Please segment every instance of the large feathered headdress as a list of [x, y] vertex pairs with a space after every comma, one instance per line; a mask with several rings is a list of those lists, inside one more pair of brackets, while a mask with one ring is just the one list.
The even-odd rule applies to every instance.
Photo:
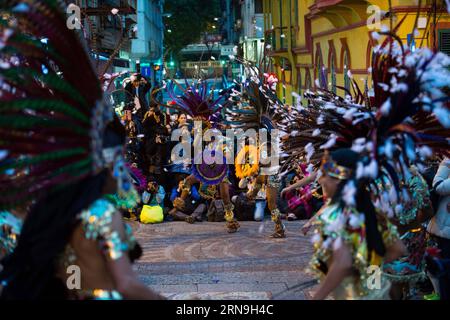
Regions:
[[[159, 104], [169, 108], [176, 109], [191, 116], [194, 119], [210, 122], [215, 122], [216, 116], [221, 110], [226, 97], [223, 95], [215, 96], [213, 87], [210, 87], [206, 81], [198, 80], [194, 82], [190, 83], [185, 79], [185, 88], [184, 88], [173, 80], [166, 83], [166, 91], [172, 101], [172, 105], [167, 105], [160, 103]], [[183, 94], [177, 94], [177, 87]]]
[[0, 3], [0, 99], [0, 209], [6, 209], [26, 200], [30, 200], [55, 188], [72, 183], [104, 168], [105, 160], [102, 154], [102, 141], [105, 125], [112, 118], [111, 108], [104, 103], [101, 85], [91, 64], [90, 59], [76, 31], [68, 29], [64, 12], [64, 1], [40, 0], [31, 1], [5, 0]]
[[[427, 48], [410, 51], [395, 34], [403, 20], [392, 31], [383, 33], [386, 38], [380, 45], [374, 48], [372, 66], [373, 88], [370, 93], [366, 87], [364, 96], [353, 82], [355, 98], [348, 96], [342, 98], [322, 87], [314, 93], [309, 91], [304, 94], [309, 104], [306, 109], [299, 105], [294, 112], [290, 114], [284, 122], [288, 133], [283, 142], [283, 150], [288, 157], [287, 164], [300, 160], [310, 162], [317, 168], [324, 151], [347, 147], [359, 152], [366, 151], [380, 167], [386, 166], [393, 167], [403, 176], [408, 176], [406, 168], [413, 164], [421, 165], [426, 154], [448, 155], [450, 118], [448, 108], [448, 93], [450, 82], [448, 67], [450, 63], [450, 58], [442, 53], [435, 53]], [[374, 33], [373, 37], [378, 39], [381, 35]]]
[[326, 150], [331, 150], [339, 148], [350, 148], [354, 140], [366, 136], [374, 124], [374, 114], [365, 105], [356, 103], [354, 99], [347, 95], [345, 99], [326, 89], [319, 89], [315, 92], [307, 91], [304, 98], [308, 99], [308, 106], [304, 107], [299, 104], [293, 107], [290, 113], [280, 122], [279, 127], [287, 133], [282, 139], [283, 161], [283, 171], [288, 171], [295, 167], [297, 162], [309, 163], [317, 168]]
[[263, 72], [248, 62], [242, 61], [247, 78], [241, 83], [240, 90], [232, 89], [229, 100], [234, 103], [229, 104], [226, 110], [227, 113], [226, 120], [233, 128], [240, 128], [246, 130], [252, 128], [257, 130], [264, 128], [269, 131], [277, 127], [277, 121], [283, 118], [286, 112], [283, 104], [276, 95], [275, 89], [278, 81], [275, 75]]

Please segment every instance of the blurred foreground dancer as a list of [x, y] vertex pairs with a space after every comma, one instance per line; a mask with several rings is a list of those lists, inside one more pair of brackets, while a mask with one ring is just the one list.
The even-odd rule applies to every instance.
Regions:
[[[138, 196], [133, 187], [123, 159], [125, 132], [117, 118], [113, 118], [111, 107], [104, 102], [101, 86], [77, 34], [66, 27], [66, 18], [61, 1], [37, 0], [32, 2], [8, 0], [0, 4], [0, 15], [3, 19], [0, 29], [2, 41], [6, 44], [1, 47], [0, 60], [9, 67], [0, 70], [3, 83], [0, 94], [2, 107], [0, 111], [1, 124], [0, 143], [5, 151], [0, 161], [0, 210], [10, 210], [23, 203], [34, 202], [24, 222], [16, 249], [2, 261], [3, 269], [0, 275], [3, 299], [158, 299], [163, 298], [139, 282], [132, 268], [131, 262], [140, 256], [141, 250], [113, 204], [103, 196], [114, 193], [128, 202], [137, 201]], [[10, 169], [23, 170], [25, 174], [18, 176], [5, 174]], [[46, 39], [45, 43], [38, 39]]]
[[346, 188], [348, 181], [355, 178], [358, 159], [358, 154], [350, 149], [339, 149], [324, 157], [321, 169], [322, 174], [319, 179], [324, 195], [329, 200], [317, 214], [316, 233], [313, 238], [315, 251], [313, 257], [312, 264], [313, 270], [318, 271], [323, 280], [314, 298], [323, 299], [331, 294], [337, 299], [389, 299], [390, 283], [382, 276], [379, 289], [370, 288], [369, 276], [372, 272], [370, 266], [380, 267], [382, 261], [389, 262], [406, 253], [406, 249], [400, 239], [395, 227], [382, 215], [378, 215], [370, 199], [370, 194], [366, 188], [358, 188], [354, 197], [355, 201], [354, 205], [347, 205], [344, 197], [348, 197]]

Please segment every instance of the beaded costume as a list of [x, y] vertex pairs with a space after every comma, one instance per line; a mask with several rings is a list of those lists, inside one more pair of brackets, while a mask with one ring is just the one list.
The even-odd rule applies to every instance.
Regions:
[[[264, 183], [267, 188], [266, 194], [269, 209], [271, 213], [271, 218], [274, 223], [274, 231], [271, 236], [275, 238], [285, 238], [285, 227], [281, 220], [281, 213], [277, 206], [277, 195], [279, 191], [281, 183], [279, 176], [279, 166], [274, 166], [271, 164], [262, 165], [260, 160], [263, 156], [263, 152], [267, 153], [264, 158], [268, 158], [269, 153], [268, 149], [272, 147], [270, 157], [278, 159], [279, 156], [277, 147], [279, 138], [276, 133], [278, 127], [278, 123], [285, 115], [285, 110], [281, 102], [276, 95], [275, 91], [278, 80], [275, 75], [263, 73], [251, 63], [242, 60], [248, 78], [242, 84], [242, 93], [236, 90], [233, 90], [232, 96], [236, 103], [232, 104], [226, 109], [227, 113], [227, 122], [238, 132], [238, 130], [255, 130], [260, 134], [259, 139], [258, 146], [252, 145], [244, 145], [238, 153], [235, 160], [236, 174], [240, 179], [252, 176], [256, 177], [255, 185], [252, 191], [247, 193], [247, 197], [254, 199]], [[261, 132], [266, 132], [270, 137], [267, 142], [262, 142]]]
[[[345, 209], [339, 209], [333, 206], [325, 206], [317, 218], [317, 232], [314, 237], [315, 251], [312, 267], [326, 273], [326, 262], [331, 256], [333, 245], [340, 246], [339, 242], [347, 242], [351, 250], [354, 264], [359, 270], [359, 278], [355, 278], [352, 293], [347, 294], [340, 289], [339, 298], [371, 297], [372, 293], [365, 290], [365, 267], [373, 263], [380, 267], [382, 260], [368, 261], [369, 254], [364, 239], [364, 227], [358, 213], [352, 209], [357, 202], [371, 201], [377, 209], [378, 229], [383, 235], [385, 247], [400, 237], [392, 224], [408, 223], [415, 220], [418, 212], [427, 207], [428, 192], [422, 178], [414, 174], [413, 165], [420, 170], [425, 168], [427, 159], [430, 155], [447, 156], [449, 152], [448, 130], [450, 123], [447, 89], [450, 85], [450, 58], [444, 54], [421, 48], [411, 53], [395, 34], [403, 20], [393, 30], [380, 33], [386, 38], [373, 50], [372, 69], [377, 71], [372, 74], [372, 88], [369, 95], [367, 84], [364, 95], [353, 80], [351, 86], [354, 96], [350, 93], [344, 98], [338, 96], [326, 87], [327, 81], [318, 81], [326, 86], [313, 92], [307, 90], [305, 97], [309, 104], [307, 109], [299, 103], [280, 125], [288, 133], [283, 139], [282, 149], [286, 155], [283, 167], [288, 170], [299, 162], [307, 164], [310, 172], [319, 168], [321, 159], [326, 158], [326, 152], [346, 148], [360, 155], [354, 172], [348, 172], [331, 164], [322, 165], [318, 176], [325, 170], [330, 177], [346, 180], [340, 201]], [[403, 238], [420, 239], [410, 242], [410, 249], [415, 252], [407, 258], [408, 262], [416, 263], [415, 274], [420, 274], [422, 249], [420, 245], [422, 234], [411, 229]], [[359, 190], [371, 191], [372, 198], [355, 200]], [[382, 281], [386, 284], [394, 278], [384, 275]], [[320, 74], [324, 80], [326, 75]], [[401, 266], [398, 271], [404, 271]]]
[[[312, 238], [314, 249], [313, 257], [310, 264], [311, 269], [320, 279], [327, 273], [327, 269], [334, 250], [338, 247], [344, 244], [350, 248], [355, 275], [346, 279], [334, 292], [335, 299], [347, 299], [386, 299], [390, 285], [388, 281], [383, 280], [382, 285], [380, 289], [370, 290], [367, 288], [369, 276], [373, 273], [368, 273], [370, 266], [381, 266], [382, 258], [378, 256], [375, 252], [372, 251], [370, 261], [368, 258], [369, 254], [365, 237], [366, 233], [365, 230], [364, 215], [352, 207], [341, 208], [336, 204], [331, 205], [328, 203], [319, 211], [317, 219], [315, 223], [315, 232]], [[379, 231], [381, 232], [385, 246], [388, 247], [396, 242], [399, 238], [396, 227], [380, 215], [378, 220], [383, 220], [379, 225]]]
[[[106, 260], [116, 260], [125, 255], [136, 246], [137, 242], [132, 233], [131, 227], [127, 224], [123, 223], [125, 230], [125, 237], [121, 238], [118, 232], [112, 225], [114, 215], [120, 215], [115, 206], [107, 200], [103, 199], [99, 199], [92, 204], [89, 208], [80, 213], [77, 219], [81, 224], [85, 239], [97, 242], [98, 248]], [[84, 288], [77, 290], [70, 290], [69, 294], [72, 299], [95, 299], [93, 300], [111, 299], [115, 300], [123, 298], [117, 291], [92, 288]], [[64, 271], [71, 265], [77, 265], [77, 257], [75, 252], [71, 245], [67, 244], [63, 253], [59, 259], [59, 264]]]
[[407, 181], [406, 186], [408, 193], [408, 199], [404, 199], [402, 209], [396, 214], [395, 219], [401, 227], [408, 229], [400, 236], [406, 246], [409, 254], [397, 260], [383, 266], [384, 276], [394, 282], [405, 282], [413, 283], [426, 277], [425, 270], [425, 261], [424, 259], [427, 242], [426, 231], [423, 225], [421, 225], [407, 228], [412, 223], [416, 222], [419, 217], [420, 212], [431, 208], [430, 195], [427, 184], [423, 177], [417, 172]]
[[13, 251], [17, 244], [18, 237], [19, 237], [23, 222], [18, 218], [8, 211], [0, 211], [0, 259], [9, 254]]
[[[0, 142], [2, 153], [0, 160], [0, 210], [10, 210], [25, 202], [33, 203], [32, 211], [25, 221], [17, 247], [5, 262], [0, 278], [3, 286], [2, 297], [33, 299], [55, 295], [61, 298], [60, 290], [67, 291], [63, 284], [55, 285], [54, 265], [58, 260], [66, 264], [77, 259], [67, 242], [71, 233], [81, 222], [85, 239], [97, 241], [100, 252], [111, 259], [119, 259], [125, 252], [134, 249], [134, 241], [128, 229], [126, 239], [121, 239], [111, 224], [112, 218], [118, 214], [113, 204], [101, 198], [107, 175], [117, 182], [116, 200], [122, 205], [129, 206], [137, 199], [132, 180], [123, 157], [122, 135], [125, 138], [125, 131], [108, 103], [102, 90], [102, 84], [92, 65], [90, 56], [81, 34], [67, 27], [66, 2], [58, 0], [6, 0], [0, 2], [0, 61], [2, 65], [0, 69]], [[117, 293], [98, 288], [85, 297], [121, 298]], [[8, 232], [10, 239], [15, 238], [19, 228], [12, 227]], [[32, 287], [33, 290], [18, 290], [22, 287]], [[35, 285], [37, 279], [41, 279], [39, 285]]]
[[[226, 224], [229, 233], [233, 233], [237, 231], [240, 226], [234, 216], [233, 207], [229, 194], [228, 167], [225, 156], [227, 151], [226, 146], [222, 141], [216, 141], [216, 143], [203, 143], [202, 139], [205, 132], [209, 129], [215, 130], [219, 130], [217, 125], [220, 118], [219, 114], [223, 106], [221, 103], [228, 103], [224, 95], [214, 99], [214, 91], [208, 89], [207, 83], [200, 80], [196, 83], [189, 85], [186, 80], [186, 89], [181, 88], [184, 94], [180, 96], [175, 95], [175, 81], [173, 80], [167, 87], [167, 91], [172, 100], [172, 104], [168, 105], [159, 103], [168, 108], [174, 108], [191, 116], [193, 120], [201, 124], [200, 128], [194, 126], [193, 133], [194, 138], [189, 142], [193, 140], [194, 146], [198, 144], [202, 147], [202, 152], [191, 157], [190, 162], [191, 174], [184, 180], [181, 197], [177, 198], [174, 202], [174, 207], [183, 211], [184, 201], [188, 197], [192, 184], [200, 182], [200, 190], [205, 190], [204, 184], [208, 192], [207, 198], [216, 193], [218, 186], [220, 195], [224, 203]], [[204, 154], [206, 150], [214, 158], [223, 158], [220, 164], [215, 161], [212, 164], [205, 160]], [[183, 163], [186, 159], [182, 159], [180, 163], [175, 164]], [[200, 139], [200, 141], [194, 139]]]

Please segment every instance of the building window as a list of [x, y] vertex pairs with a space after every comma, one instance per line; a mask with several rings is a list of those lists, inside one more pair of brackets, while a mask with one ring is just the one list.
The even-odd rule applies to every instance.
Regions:
[[318, 50], [316, 54], [316, 58], [315, 75], [315, 81], [318, 80], [319, 84], [322, 88], [326, 88], [328, 84], [327, 83], [327, 77], [324, 69], [324, 65], [323, 63], [321, 50]]
[[283, 26], [283, 1], [281, 0], [279, 0], [279, 12], [280, 24], [280, 28], [284, 27]]
[[279, 0], [279, 10], [280, 32], [280, 49], [283, 49], [284, 47], [284, 37], [283, 20], [283, 4], [282, 0]]
[[442, 29], [438, 31], [438, 45], [439, 51], [440, 51], [448, 55], [450, 55], [450, 29]]
[[336, 93], [336, 71], [335, 60], [335, 56], [334, 52], [331, 52], [330, 59], [330, 66], [331, 84], [331, 91], [334, 93]]
[[311, 89], [312, 85], [311, 82], [311, 78], [309, 70], [306, 70], [305, 75], [305, 89], [307, 90]]
[[344, 76], [344, 88], [350, 92], [350, 86], [351, 88], [349, 73], [350, 69], [349, 68], [349, 62], [350, 64], [348, 52], [346, 49], [344, 52], [343, 62], [344, 66], [343, 68]]
[[255, 14], [263, 14], [263, 0], [255, 0]]

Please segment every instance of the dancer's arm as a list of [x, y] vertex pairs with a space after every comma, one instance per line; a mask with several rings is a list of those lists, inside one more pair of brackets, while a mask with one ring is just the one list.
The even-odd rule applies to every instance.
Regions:
[[108, 265], [116, 285], [116, 289], [125, 299], [138, 300], [163, 300], [166, 298], [161, 295], [155, 292], [140, 282], [137, 277], [127, 256], [122, 256], [121, 258], [109, 262]]
[[[128, 255], [124, 253], [117, 259], [111, 258], [111, 254], [106, 256], [107, 265], [115, 284], [115, 288], [125, 299], [156, 300], [166, 299], [164, 297], [150, 289], [139, 281], [137, 276], [133, 269]], [[118, 232], [122, 240], [125, 236], [125, 232], [122, 220], [118, 214], [115, 214], [112, 223], [112, 229]]]
[[306, 177], [305, 177], [296, 183], [283, 189], [281, 192], [281, 196], [283, 197], [283, 196], [286, 192], [300, 188], [313, 182], [314, 182], [317, 176], [317, 170], [310, 175]]
[[341, 247], [333, 251], [332, 260], [326, 276], [315, 295], [314, 294], [313, 300], [322, 300], [326, 298], [334, 290], [335, 290], [344, 279], [352, 274], [352, 261], [351, 250], [345, 243]]
[[390, 246], [386, 248], [386, 254], [385, 254], [383, 262], [385, 263], [389, 263], [400, 258], [401, 257], [407, 255], [408, 253], [407, 246], [406, 248], [405, 244], [399, 239]]

